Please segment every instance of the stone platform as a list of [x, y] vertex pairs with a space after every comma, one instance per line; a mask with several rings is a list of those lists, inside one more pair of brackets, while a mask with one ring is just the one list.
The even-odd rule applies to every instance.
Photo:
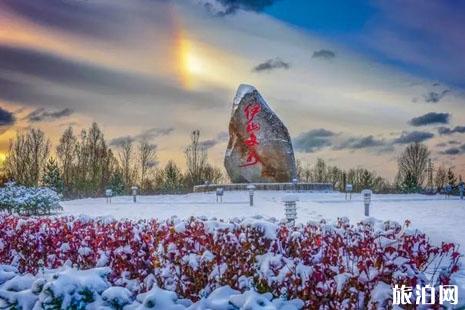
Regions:
[[[333, 187], [331, 183], [299, 183], [295, 184], [291, 183], [253, 183], [255, 187], [255, 190], [289, 191], [291, 190], [302, 191], [332, 191]], [[238, 191], [247, 190], [247, 186], [252, 183], [238, 183], [236, 184], [220, 184], [200, 185], [194, 186], [193, 191], [196, 192], [203, 192], [216, 191], [217, 188], [222, 188], [226, 191]]]

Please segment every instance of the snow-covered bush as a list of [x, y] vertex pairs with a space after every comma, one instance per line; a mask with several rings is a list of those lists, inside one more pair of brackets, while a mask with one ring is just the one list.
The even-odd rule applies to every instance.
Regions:
[[35, 215], [48, 214], [62, 209], [59, 203], [60, 199], [59, 195], [54, 191], [46, 187], [42, 188], [29, 187], [19, 186], [12, 182], [8, 182], [3, 188], [0, 188], [0, 210], [8, 211], [11, 215], [12, 212], [23, 215]]
[[86, 309], [145, 310], [203, 310], [207, 309], [214, 310], [254, 309], [259, 310], [301, 310], [304, 304], [302, 300], [285, 301], [281, 299], [274, 299], [270, 293], [262, 294], [252, 291], [242, 293], [227, 286], [221, 287], [212, 292], [207, 298], [203, 298], [197, 302], [186, 299], [179, 298], [175, 292], [165, 290], [155, 286], [150, 290], [144, 293], [134, 294], [124, 287], [113, 286], [107, 281], [108, 268], [96, 268], [85, 270], [79, 270], [66, 266], [56, 270], [45, 270], [33, 276], [29, 274], [21, 275], [7, 266], [0, 266], [0, 273], [8, 273], [8, 279], [0, 283], [0, 309], [73, 309], [82, 310]]
[[[388, 288], [404, 284], [410, 286], [429, 284], [438, 285], [451, 283], [453, 274], [458, 271], [460, 256], [454, 244], [445, 243], [438, 247], [431, 245], [423, 233], [393, 222], [381, 222], [370, 219], [352, 226], [346, 218], [330, 224], [323, 221], [290, 227], [273, 220], [254, 219], [223, 221], [194, 218], [187, 220], [172, 219], [162, 222], [151, 220], [130, 221], [104, 218], [94, 219], [86, 217], [36, 218], [23, 218], [15, 216], [0, 216], [0, 263], [12, 265], [20, 272], [35, 274], [43, 269], [53, 269], [70, 264], [80, 269], [109, 266], [108, 284], [127, 289], [119, 300], [114, 291], [105, 291], [110, 287], [100, 286], [96, 295], [78, 292], [71, 300], [97, 300], [101, 297], [109, 307], [121, 307], [129, 302], [129, 292], [139, 305], [135, 309], [157, 309], [149, 291], [165, 301], [172, 300], [171, 309], [189, 306], [190, 301], [208, 304], [209, 297], [223, 287], [242, 292], [249, 291], [240, 297], [218, 299], [233, 305], [230, 309], [261, 305], [266, 309], [288, 309], [299, 308], [299, 300], [303, 301], [305, 309], [314, 308], [342, 309], [349, 304], [364, 308], [388, 306], [391, 294], [382, 293]], [[171, 291], [177, 294], [160, 293], [157, 289]]]

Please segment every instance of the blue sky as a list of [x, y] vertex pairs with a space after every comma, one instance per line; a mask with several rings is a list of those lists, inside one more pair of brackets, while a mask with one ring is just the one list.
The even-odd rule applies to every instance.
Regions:
[[[461, 88], [465, 88], [465, 76], [461, 73], [465, 67], [465, 58], [463, 51], [465, 39], [465, 1], [351, 1], [335, 0], [331, 1], [317, 0], [313, 1], [299, 0], [279, 0], [265, 9], [266, 13], [327, 39], [340, 43], [377, 61], [397, 66], [410, 73], [421, 75], [427, 78], [440, 80]], [[412, 61], [412, 57], [407, 53], [418, 53], [418, 61]], [[375, 41], [381, 37], [383, 43], [378, 45]], [[399, 44], [398, 51], [391, 50], [396, 48], [395, 43]], [[381, 44], [393, 44], [394, 46], [387, 47]]]
[[265, 12], [275, 17], [298, 26], [320, 34], [324, 36], [337, 36], [360, 32], [364, 28], [366, 23], [376, 12], [376, 8], [365, 1], [351, 1], [337, 0], [333, 1], [317, 0], [313, 1], [303, 0], [282, 0], [275, 2], [272, 6], [267, 8]]

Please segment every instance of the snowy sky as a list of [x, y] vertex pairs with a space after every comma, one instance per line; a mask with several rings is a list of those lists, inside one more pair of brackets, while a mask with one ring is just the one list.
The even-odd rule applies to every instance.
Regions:
[[15, 131], [32, 126], [43, 128], [55, 141], [68, 124], [80, 129], [96, 120], [103, 128], [108, 140], [128, 135], [136, 138], [147, 137], [157, 144], [161, 163], [173, 158], [183, 166], [183, 150], [192, 129], [200, 129], [202, 138], [209, 147], [209, 157], [217, 166], [221, 166], [227, 141], [227, 124], [235, 91], [240, 83], [253, 84], [286, 124], [292, 136], [297, 157], [312, 163], [318, 156], [345, 168], [363, 166], [392, 178], [396, 171], [396, 157], [407, 143], [420, 140], [430, 146], [436, 165], [455, 166], [465, 174], [465, 74], [465, 5], [454, 1], [356, 1], [290, 0], [85, 0], [3, 0], [0, 4], [0, 150], [4, 154]]

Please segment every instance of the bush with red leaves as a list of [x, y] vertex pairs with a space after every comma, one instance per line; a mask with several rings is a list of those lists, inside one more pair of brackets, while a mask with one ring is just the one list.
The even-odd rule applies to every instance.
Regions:
[[291, 227], [284, 224], [257, 219], [222, 221], [193, 218], [184, 221], [177, 219], [160, 222], [156, 220], [144, 220], [138, 221], [65, 217], [57, 218], [23, 218], [15, 216], [0, 216], [0, 263], [14, 265], [22, 272], [35, 273], [42, 268], [57, 268], [67, 263], [83, 269], [107, 265], [113, 271], [109, 278], [112, 284], [124, 286], [134, 293], [144, 292], [155, 286], [174, 291], [180, 296], [195, 300], [207, 295], [217, 287], [228, 285], [238, 290], [254, 289], [260, 292], [270, 292], [275, 296], [284, 296], [289, 299], [300, 298], [306, 303], [306, 307], [324, 306], [333, 309], [355, 305], [361, 308], [376, 306], [385, 306], [390, 302], [389, 298], [380, 299], [373, 296], [373, 291], [380, 283], [388, 287], [400, 285], [432, 284], [436, 286], [449, 283], [451, 275], [458, 270], [460, 256], [454, 244], [444, 244], [439, 247], [431, 245], [424, 234], [393, 222], [380, 223], [372, 220], [352, 225], [345, 219], [339, 219], [335, 224], [328, 224], [324, 221]]

